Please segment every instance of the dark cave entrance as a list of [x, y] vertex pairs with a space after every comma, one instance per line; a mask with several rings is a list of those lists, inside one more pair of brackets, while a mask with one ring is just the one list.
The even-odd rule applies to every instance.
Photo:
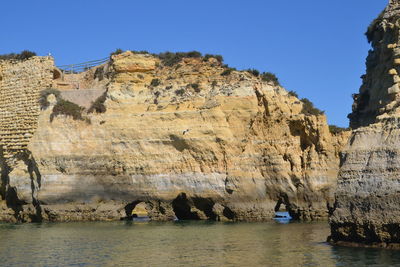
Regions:
[[191, 212], [191, 208], [193, 204], [187, 197], [188, 196], [184, 193], [180, 193], [172, 202], [172, 204], [173, 210], [178, 220], [200, 220], [200, 218], [196, 212]]
[[134, 201], [130, 203], [125, 206], [125, 211], [126, 217], [120, 219], [130, 220], [133, 220], [137, 218], [142, 219], [147, 219], [149, 218], [149, 214], [147, 208], [147, 203], [143, 201], [137, 200], [139, 201]]
[[278, 222], [281, 223], [288, 223], [293, 219], [290, 213], [290, 209], [287, 201], [284, 201], [284, 199], [280, 198], [277, 202], [274, 209], [275, 213], [274, 219]]

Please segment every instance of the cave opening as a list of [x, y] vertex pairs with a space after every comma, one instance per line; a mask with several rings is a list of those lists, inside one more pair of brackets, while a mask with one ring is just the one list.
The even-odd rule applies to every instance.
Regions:
[[200, 220], [200, 218], [196, 212], [192, 212], [191, 208], [192, 204], [185, 193], [180, 193], [172, 202], [172, 204], [173, 210], [178, 220]]
[[227, 217], [226, 218], [230, 220], [234, 220], [235, 218], [235, 213], [228, 207], [224, 207], [223, 214], [223, 216]]
[[280, 223], [281, 223], [285, 224], [290, 222], [292, 219], [287, 202], [285, 202], [281, 197], [277, 202], [274, 209], [275, 213], [274, 220]]
[[145, 220], [143, 221], [149, 220], [149, 216], [147, 204], [146, 202], [138, 200], [139, 201], [134, 201], [130, 203], [125, 206], [125, 211], [126, 217], [125, 217], [121, 219], [130, 220], [136, 220], [140, 221]]
[[206, 198], [196, 197], [192, 199], [195, 207], [201, 211], [203, 211], [209, 220], [214, 220], [214, 222], [217, 218], [217, 214], [214, 213], [213, 208], [215, 202], [209, 198]]

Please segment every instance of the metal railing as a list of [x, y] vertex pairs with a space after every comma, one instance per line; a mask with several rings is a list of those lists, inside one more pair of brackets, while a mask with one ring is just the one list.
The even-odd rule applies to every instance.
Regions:
[[83, 63], [73, 64], [68, 65], [56, 66], [65, 74], [74, 74], [82, 72], [88, 70], [93, 67], [103, 64], [109, 61], [109, 58], [102, 58], [104, 59], [88, 61]]

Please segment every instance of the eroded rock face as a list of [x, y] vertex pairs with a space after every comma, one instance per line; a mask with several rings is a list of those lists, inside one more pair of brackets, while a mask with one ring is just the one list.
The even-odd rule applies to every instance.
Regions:
[[399, 86], [400, 80], [398, 75], [400, 70], [400, 44], [399, 40], [400, 22], [400, 1], [392, 1], [381, 15], [372, 23], [368, 30], [367, 35], [373, 47], [367, 59], [367, 73], [363, 78], [363, 84], [353, 106], [353, 112], [350, 116], [351, 124], [355, 129], [352, 134], [349, 143], [342, 154], [336, 201], [330, 219], [332, 234], [331, 238], [336, 242], [357, 242], [365, 244], [377, 243], [381, 246], [391, 246], [395, 243], [400, 243], [400, 206], [398, 205], [400, 197], [400, 153], [400, 110], [399, 106], [400, 94]]
[[[260, 221], [273, 219], [275, 207], [286, 205], [293, 217], [306, 220], [327, 218], [327, 205], [332, 202], [338, 167], [338, 152], [347, 140], [347, 134], [331, 135], [324, 115], [316, 116], [302, 114], [302, 102], [290, 95], [281, 87], [246, 72], [233, 71], [230, 75], [220, 75], [225, 70], [216, 59], [185, 58], [178, 64], [170, 67], [164, 66], [158, 57], [128, 52], [114, 57], [108, 68], [107, 77], [111, 77], [107, 88], [104, 113], [85, 114], [92, 122], [74, 120], [70, 117], [58, 116], [50, 122], [53, 104], [41, 111], [38, 121], [38, 127], [29, 143], [28, 148], [40, 173], [40, 184], [35, 194], [39, 205], [32, 205], [31, 183], [25, 162], [17, 165], [10, 171], [8, 178], [13, 185], [19, 209], [17, 219], [30, 222], [32, 213], [38, 214], [42, 220], [57, 221], [84, 220], [117, 220], [124, 217], [130, 218], [136, 205], [144, 202], [149, 216], [155, 220], [189, 219], [234, 220]], [[4, 212], [3, 220], [7, 220], [9, 213]]]
[[[41, 89], [47, 88], [51, 85], [53, 76], [54, 63], [52, 57], [34, 57], [28, 60], [22, 61], [15, 60], [13, 61], [0, 61], [0, 172], [1, 176], [0, 187], [0, 220], [8, 221], [27, 220], [34, 220], [41, 216], [36, 212], [40, 210], [37, 198], [37, 189], [40, 182], [40, 175], [31, 152], [27, 148], [38, 126], [38, 120], [40, 113], [40, 108], [38, 103], [39, 93]], [[24, 178], [29, 185], [29, 190], [22, 190], [24, 195], [28, 194], [29, 201], [25, 202], [18, 198], [18, 190], [15, 184], [20, 182], [10, 179], [10, 174], [13, 170], [20, 168], [24, 169]]]

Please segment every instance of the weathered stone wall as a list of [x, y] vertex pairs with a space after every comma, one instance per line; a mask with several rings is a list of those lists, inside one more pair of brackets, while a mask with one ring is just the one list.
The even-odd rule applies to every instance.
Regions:
[[34, 57], [24, 61], [0, 61], [0, 148], [2, 149], [3, 157], [7, 159], [11, 158], [19, 152], [26, 150], [29, 141], [37, 127], [38, 118], [40, 111], [40, 107], [38, 102], [40, 90], [50, 87], [52, 82], [52, 71], [54, 67], [53, 59], [49, 57]]
[[106, 89], [83, 89], [81, 90], [60, 90], [60, 96], [65, 100], [72, 102], [88, 109], [90, 108], [93, 103], [98, 98], [106, 92]]
[[[39, 99], [40, 91], [51, 86], [53, 75], [52, 71], [54, 67], [53, 59], [49, 57], [35, 57], [22, 61], [0, 61], [0, 170], [1, 174], [0, 187], [0, 220], [13, 221], [21, 220], [21, 212], [25, 209], [32, 211], [27, 214], [34, 214], [39, 211], [39, 203], [35, 197], [40, 184], [40, 173], [31, 152], [27, 148], [29, 143], [37, 128], [40, 111]], [[29, 205], [22, 207], [22, 203], [17, 194], [18, 190], [14, 180], [10, 179], [9, 173], [15, 169], [19, 169], [27, 174], [24, 178], [30, 185], [29, 191], [30, 197]]]

